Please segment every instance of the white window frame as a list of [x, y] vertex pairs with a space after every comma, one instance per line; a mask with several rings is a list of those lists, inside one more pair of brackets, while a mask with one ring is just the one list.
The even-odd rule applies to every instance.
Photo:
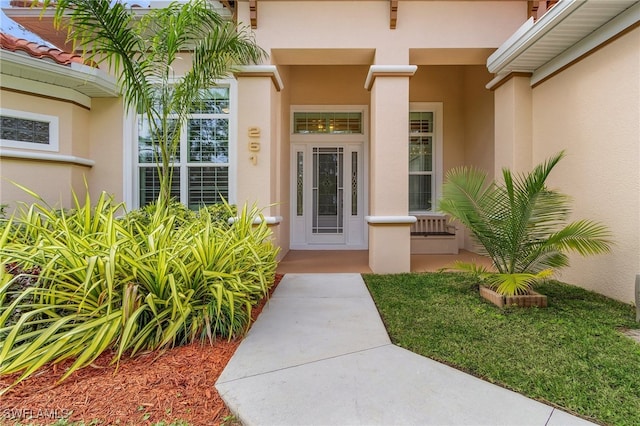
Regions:
[[[236, 195], [237, 189], [237, 128], [238, 106], [237, 81], [232, 78], [215, 82], [215, 87], [229, 87], [229, 96], [230, 110], [228, 114], [220, 114], [221, 118], [228, 119], [229, 154], [228, 163], [188, 163], [187, 144], [181, 143], [180, 147], [180, 161], [177, 165], [180, 169], [180, 200], [183, 204], [188, 205], [188, 167], [226, 166], [228, 170], [228, 196], [227, 201], [231, 204], [237, 203]], [[140, 208], [140, 181], [139, 172], [141, 164], [148, 166], [153, 163], [140, 163], [138, 156], [138, 115], [130, 112], [125, 118], [125, 132], [127, 136], [125, 140], [124, 180], [125, 184], [125, 202], [133, 208]], [[182, 128], [181, 141], [186, 140], [187, 124]], [[203, 114], [192, 114], [193, 117], [197, 118]], [[215, 118], [208, 115], [207, 118]]]
[[[443, 102], [412, 102], [409, 106], [410, 112], [430, 112], [434, 114], [434, 128], [432, 133], [433, 147], [433, 151], [432, 156], [433, 160], [431, 176], [432, 176], [431, 188], [432, 192], [432, 210], [413, 210], [409, 211], [410, 215], [436, 214], [438, 202], [442, 195], [443, 175]], [[408, 145], [410, 142], [411, 133], [409, 133], [409, 140], [406, 141]], [[411, 124], [407, 123], [408, 127]]]
[[0, 147], [14, 148], [21, 149], [44, 151], [57, 152], [59, 151], [59, 119], [57, 116], [47, 115], [29, 112], [3, 108], [0, 108], [0, 115], [20, 119], [44, 122], [49, 123], [49, 143], [47, 144], [10, 140], [4, 139], [0, 139]]

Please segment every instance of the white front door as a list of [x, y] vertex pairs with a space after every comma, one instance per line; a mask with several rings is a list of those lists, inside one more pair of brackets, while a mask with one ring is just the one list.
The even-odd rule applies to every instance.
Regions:
[[292, 226], [291, 249], [363, 249], [367, 247], [364, 207], [364, 155], [362, 143], [308, 143], [292, 145]]

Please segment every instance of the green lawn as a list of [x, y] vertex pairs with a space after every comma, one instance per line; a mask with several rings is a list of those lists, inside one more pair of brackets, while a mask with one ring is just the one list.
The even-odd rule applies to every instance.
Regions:
[[640, 344], [620, 333], [619, 328], [640, 328], [635, 321], [634, 308], [576, 287], [556, 282], [540, 285], [536, 290], [548, 296], [549, 308], [513, 308], [501, 309], [480, 299], [472, 279], [461, 273], [434, 274], [363, 275], [393, 342], [404, 348], [450, 365], [523, 394], [601, 423], [615, 425], [640, 425]]

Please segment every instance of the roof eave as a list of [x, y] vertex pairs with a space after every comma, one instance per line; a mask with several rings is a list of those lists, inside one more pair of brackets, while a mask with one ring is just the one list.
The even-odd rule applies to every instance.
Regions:
[[68, 66], [62, 65], [31, 57], [21, 53], [2, 50], [2, 61], [0, 61], [0, 73], [30, 80], [37, 81], [71, 89], [83, 94], [91, 98], [119, 97], [115, 78], [96, 68], [77, 63], [72, 63]]
[[563, 0], [557, 4], [535, 23], [531, 20], [526, 23], [495, 52], [487, 59], [487, 69], [496, 76], [486, 87], [492, 89], [498, 86], [504, 80], [513, 74], [530, 75], [530, 85], [536, 85], [603, 45], [639, 25], [640, 19], [640, 2], [633, 0], [620, 0], [609, 3], [602, 3], [595, 0]]
[[[534, 24], [533, 17], [526, 22], [487, 59], [487, 67], [490, 73], [500, 74], [508, 65], [537, 41], [540, 39], [566, 17], [584, 5], [584, 1], [572, 0], [565, 0], [558, 3], [546, 13]], [[529, 72], [534, 70], [519, 70]]]

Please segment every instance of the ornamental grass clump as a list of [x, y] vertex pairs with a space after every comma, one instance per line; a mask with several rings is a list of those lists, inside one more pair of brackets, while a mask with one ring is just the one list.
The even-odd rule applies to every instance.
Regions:
[[[103, 192], [93, 208], [88, 194], [83, 204], [74, 195], [74, 209], [67, 211], [51, 208], [39, 201], [14, 215], [0, 238], [0, 375], [21, 372], [18, 382], [46, 364], [72, 358], [74, 362], [61, 380], [79, 368], [88, 365], [106, 350], [114, 350], [114, 363], [125, 355], [134, 355], [141, 351], [156, 350], [192, 342], [232, 337], [244, 333], [249, 324], [251, 307], [267, 294], [274, 281], [277, 251], [270, 239], [270, 231], [265, 223], [253, 224], [260, 211], [254, 208], [243, 208], [232, 226], [220, 224], [219, 209], [202, 208], [186, 220], [172, 213], [171, 207], [157, 208], [143, 221], [138, 214], [126, 214], [123, 206]], [[19, 285], [21, 275], [12, 275], [4, 265], [19, 265], [21, 270], [38, 271], [37, 284], [29, 286]], [[235, 210], [225, 203], [226, 214], [235, 216]]]
[[564, 152], [560, 152], [526, 174], [514, 175], [509, 169], [503, 169], [503, 182], [487, 182], [487, 174], [481, 170], [464, 167], [452, 169], [447, 174], [439, 209], [459, 221], [468, 228], [481, 253], [491, 258], [494, 271], [474, 264], [457, 263], [455, 267], [472, 273], [482, 279], [484, 283], [503, 295], [526, 294], [539, 282], [550, 277], [555, 269], [568, 266], [569, 262], [568, 252], [574, 252], [584, 256], [609, 252], [612, 244], [610, 233], [605, 225], [589, 220], [568, 221], [571, 213], [570, 199], [567, 195], [547, 187], [546, 180], [553, 169], [564, 156]]

